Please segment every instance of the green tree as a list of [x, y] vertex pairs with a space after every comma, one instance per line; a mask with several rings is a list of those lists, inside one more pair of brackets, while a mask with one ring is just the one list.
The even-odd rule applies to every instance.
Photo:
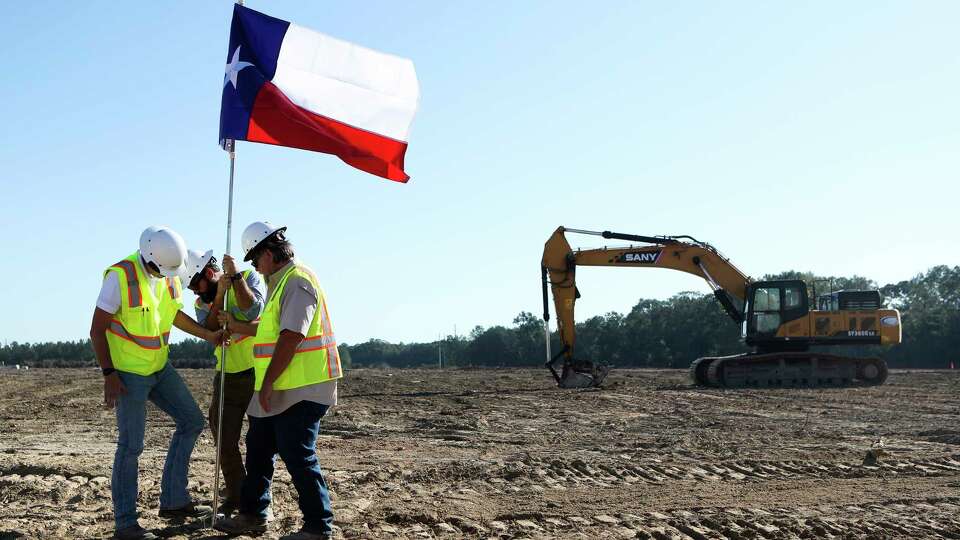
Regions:
[[502, 326], [494, 326], [483, 331], [476, 336], [467, 347], [467, 357], [470, 365], [477, 366], [487, 365], [492, 366], [513, 366], [520, 365], [515, 336], [511, 331]]
[[516, 364], [529, 366], [538, 365], [544, 361], [544, 328], [543, 321], [527, 311], [522, 311], [513, 319], [516, 353], [518, 357]]

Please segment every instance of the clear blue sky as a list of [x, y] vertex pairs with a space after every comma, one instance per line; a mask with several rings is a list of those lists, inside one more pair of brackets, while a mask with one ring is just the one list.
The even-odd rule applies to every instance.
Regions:
[[[348, 40], [415, 60], [422, 97], [407, 156], [410, 184], [396, 184], [353, 170], [332, 156], [240, 142], [238, 148], [233, 245], [236, 254], [242, 228], [254, 219], [286, 224], [302, 260], [316, 269], [328, 295], [338, 339], [352, 344], [373, 337], [409, 343], [480, 325], [507, 324], [522, 310], [540, 313], [539, 262], [543, 243], [557, 225], [645, 234], [688, 234], [713, 243], [751, 276], [791, 269], [838, 275], [861, 274], [883, 283], [907, 279], [937, 264], [960, 265], [957, 180], [960, 175], [960, 2], [657, 3], [653, 2], [305, 2], [250, 0], [246, 6]], [[85, 338], [104, 268], [135, 250], [141, 230], [154, 223], [178, 229], [192, 248], [224, 250], [228, 162], [216, 142], [231, 2], [33, 2], [13, 3], [4, 9], [0, 113], [7, 127], [0, 133], [0, 230], [5, 232], [0, 340], [34, 341]], [[692, 276], [660, 270], [591, 269], [580, 272], [579, 317], [629, 309], [640, 297], [663, 298], [684, 290], [710, 291]]]

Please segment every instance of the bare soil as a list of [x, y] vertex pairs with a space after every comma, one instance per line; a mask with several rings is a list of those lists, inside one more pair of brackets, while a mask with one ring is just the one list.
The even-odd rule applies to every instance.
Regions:
[[[810, 390], [715, 390], [690, 387], [684, 372], [672, 370], [614, 370], [603, 390], [558, 390], [541, 370], [355, 370], [349, 371], [340, 388], [341, 404], [324, 419], [318, 451], [332, 494], [339, 532], [346, 538], [434, 537], [567, 538], [960, 538], [960, 372], [894, 372], [883, 387]], [[97, 370], [0, 370], [0, 538], [109, 538], [113, 528], [109, 481], [116, 437], [114, 412], [102, 408], [102, 382]], [[162, 463], [173, 425], [168, 417], [151, 405], [140, 475], [140, 523], [161, 536], [175, 538], [222, 538], [220, 534], [195, 524], [171, 525], [157, 518]], [[289, 475], [280, 465], [273, 491], [275, 520], [265, 538], [275, 538], [299, 528], [300, 516]], [[215, 448], [205, 432], [193, 453], [190, 489], [195, 499], [211, 503]], [[181, 370], [203, 410], [210, 401], [212, 371]], [[880, 437], [885, 445], [878, 464], [864, 465], [864, 457]]]

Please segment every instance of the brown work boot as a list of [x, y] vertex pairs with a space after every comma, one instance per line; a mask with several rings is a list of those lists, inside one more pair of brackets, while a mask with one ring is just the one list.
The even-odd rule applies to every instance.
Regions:
[[215, 529], [230, 534], [250, 534], [248, 533], [261, 534], [266, 532], [268, 519], [253, 515], [241, 513], [237, 513], [235, 516], [222, 519], [218, 519], [214, 526]]
[[142, 528], [139, 524], [119, 530], [115, 531], [114, 538], [117, 540], [158, 540], [158, 537], [151, 532]]
[[183, 507], [172, 509], [160, 509], [158, 514], [161, 518], [173, 520], [185, 520], [189, 518], [202, 519], [208, 518], [212, 516], [212, 507], [204, 505], [198, 505], [192, 501]]

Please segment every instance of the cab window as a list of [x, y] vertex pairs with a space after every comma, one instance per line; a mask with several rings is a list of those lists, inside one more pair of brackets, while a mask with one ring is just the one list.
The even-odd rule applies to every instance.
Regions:
[[754, 311], [780, 311], [780, 288], [760, 288], [756, 290], [754, 300], [755, 298]]
[[775, 334], [780, 325], [781, 321], [780, 308], [781, 304], [780, 299], [780, 287], [757, 288], [754, 295], [754, 326], [759, 333], [764, 334]]
[[802, 305], [801, 290], [796, 287], [784, 287], [784, 303], [787, 310], [799, 307]]

